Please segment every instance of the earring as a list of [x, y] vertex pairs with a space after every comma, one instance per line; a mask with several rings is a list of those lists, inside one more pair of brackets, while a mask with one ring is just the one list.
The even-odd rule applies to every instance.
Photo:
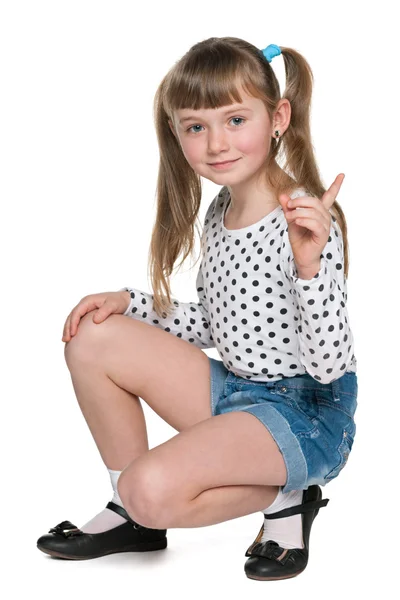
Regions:
[[275, 134], [276, 137], [278, 143], [279, 141], [279, 137], [280, 133], [279, 130], [277, 130], [276, 129]]

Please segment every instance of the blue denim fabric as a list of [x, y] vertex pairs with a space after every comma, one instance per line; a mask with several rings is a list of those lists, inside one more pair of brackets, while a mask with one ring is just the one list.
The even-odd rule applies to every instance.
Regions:
[[338, 476], [346, 463], [352, 447], [356, 431], [354, 417], [357, 406], [358, 385], [356, 372], [348, 371], [343, 376], [329, 384], [322, 384], [307, 374], [284, 378], [278, 381], [268, 382], [254, 382], [238, 376], [227, 370], [222, 361], [208, 357], [210, 362], [211, 376], [211, 411], [213, 416], [233, 411], [243, 411], [251, 413], [259, 419], [270, 432], [277, 444], [284, 458], [288, 474], [286, 484], [281, 488], [284, 493], [294, 490], [306, 489], [311, 485], [317, 484], [323, 486]]

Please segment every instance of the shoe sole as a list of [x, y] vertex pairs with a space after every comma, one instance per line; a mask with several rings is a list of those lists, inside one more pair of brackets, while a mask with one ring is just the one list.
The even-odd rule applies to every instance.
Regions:
[[108, 552], [101, 552], [101, 553], [88, 556], [77, 556], [69, 555], [59, 552], [50, 550], [41, 546], [37, 543], [37, 548], [43, 552], [49, 555], [57, 558], [61, 558], [73, 560], [84, 560], [96, 558], [107, 555], [116, 553], [127, 552], [141, 552], [154, 551], [164, 549], [167, 547], [167, 538], [157, 541], [140, 544], [136, 544], [129, 546], [116, 550], [111, 550]]
[[[293, 578], [305, 571], [306, 567], [307, 567], [308, 561], [305, 567], [300, 571], [296, 573], [281, 577], [263, 577], [254, 575], [250, 575], [245, 571], [246, 576], [251, 579], [264, 581], [281, 580], [286, 579]], [[310, 525], [310, 530], [313, 523], [313, 522], [318, 514], [320, 509], [318, 508], [315, 512], [315, 513]], [[319, 501], [322, 497], [322, 493], [320, 493], [317, 498]], [[308, 549], [309, 547], [309, 535], [308, 538], [307, 542]]]
[[248, 578], [256, 580], [268, 581], [277, 580], [281, 580], [286, 579], [293, 578], [302, 573], [305, 569], [305, 568], [300, 571], [296, 573], [287, 576], [279, 577], [267, 577], [269, 578], [264, 577], [250, 576], [246, 574]]

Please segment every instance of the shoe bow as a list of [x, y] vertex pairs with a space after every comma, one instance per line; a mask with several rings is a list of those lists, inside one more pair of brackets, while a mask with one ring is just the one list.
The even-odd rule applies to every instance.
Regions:
[[257, 542], [247, 550], [245, 556], [256, 556], [271, 559], [277, 561], [282, 564], [286, 563], [290, 556], [288, 549], [283, 548], [279, 546], [277, 542], [270, 540], [264, 542]]
[[56, 534], [61, 535], [66, 538], [85, 534], [82, 531], [69, 521], [64, 521], [49, 530], [49, 533], [53, 533]]

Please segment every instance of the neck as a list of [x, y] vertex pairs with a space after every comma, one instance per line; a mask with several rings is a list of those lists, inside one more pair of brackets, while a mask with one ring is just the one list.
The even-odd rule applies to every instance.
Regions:
[[[277, 190], [269, 182], [254, 179], [250, 180], [246, 180], [231, 186], [226, 186], [230, 194], [229, 213], [231, 218], [236, 219], [242, 219], [248, 217], [252, 218], [263, 213], [266, 210], [270, 212], [280, 205], [278, 194]], [[290, 189], [295, 187], [295, 181], [288, 176], [279, 166], [281, 180], [285, 182]]]

